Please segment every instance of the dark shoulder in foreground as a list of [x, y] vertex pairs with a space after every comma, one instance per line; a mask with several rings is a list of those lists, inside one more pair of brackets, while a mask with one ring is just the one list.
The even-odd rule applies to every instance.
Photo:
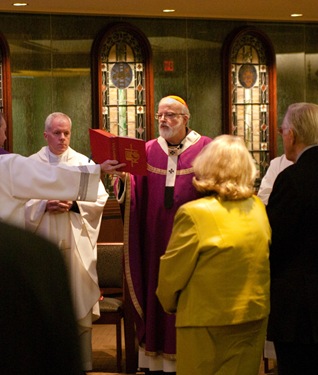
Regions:
[[43, 374], [48, 375], [81, 375], [80, 355], [76, 323], [71, 298], [67, 273], [61, 253], [56, 246], [44, 239], [22, 229], [0, 222], [0, 267], [1, 273], [0, 296], [1, 303], [0, 316], [0, 330], [1, 334], [0, 349], [2, 360], [0, 372], [4, 374], [25, 375]]

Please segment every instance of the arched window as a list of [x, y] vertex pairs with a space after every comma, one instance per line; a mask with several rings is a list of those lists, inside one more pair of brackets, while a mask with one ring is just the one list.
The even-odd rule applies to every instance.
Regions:
[[276, 155], [276, 78], [275, 55], [271, 43], [262, 32], [252, 27], [246, 27], [234, 32], [226, 41], [223, 51], [224, 71], [224, 98], [223, 119], [226, 133], [237, 135], [243, 138], [247, 147], [255, 161], [259, 172], [256, 182], [256, 190], [265, 173], [270, 161]]
[[12, 151], [12, 107], [11, 84], [11, 79], [10, 58], [9, 47], [6, 40], [0, 32], [0, 110], [5, 116], [7, 124], [7, 138], [6, 143], [4, 146], [6, 150]]
[[153, 122], [154, 115], [153, 110], [153, 79], [151, 59], [151, 50], [148, 40], [141, 32], [129, 24], [125, 23], [117, 23], [109, 26], [101, 32], [94, 42], [92, 54], [93, 62], [93, 127], [104, 129], [116, 135], [123, 135], [147, 140], [153, 138], [154, 129]]

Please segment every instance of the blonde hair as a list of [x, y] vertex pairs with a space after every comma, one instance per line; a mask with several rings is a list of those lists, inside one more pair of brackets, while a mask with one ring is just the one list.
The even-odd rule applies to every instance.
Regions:
[[254, 194], [254, 184], [256, 176], [256, 169], [254, 160], [247, 149], [243, 141], [240, 137], [229, 135], [222, 135], [217, 137], [203, 149], [193, 162], [194, 173], [193, 184], [197, 190], [205, 195], [213, 194], [217, 195], [226, 200], [235, 200], [248, 198]]

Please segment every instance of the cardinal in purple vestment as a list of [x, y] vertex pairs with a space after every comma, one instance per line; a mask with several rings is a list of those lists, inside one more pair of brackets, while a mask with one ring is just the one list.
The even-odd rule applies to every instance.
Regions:
[[134, 307], [136, 328], [139, 345], [139, 367], [146, 370], [146, 373], [175, 373], [176, 343], [175, 316], [164, 312], [156, 295], [158, 279], [160, 257], [164, 254], [171, 234], [175, 213], [182, 204], [198, 198], [198, 194], [192, 184], [193, 175], [192, 162], [201, 149], [212, 140], [208, 137], [202, 136], [188, 127], [190, 113], [186, 102], [178, 96], [168, 96], [160, 100], [156, 116], [160, 136], [156, 139], [146, 142], [147, 166], [147, 176], [135, 176], [115, 171], [118, 166], [114, 161], [110, 161], [109, 173], [119, 175], [118, 183], [115, 187], [118, 199], [124, 209], [125, 272], [130, 294]]

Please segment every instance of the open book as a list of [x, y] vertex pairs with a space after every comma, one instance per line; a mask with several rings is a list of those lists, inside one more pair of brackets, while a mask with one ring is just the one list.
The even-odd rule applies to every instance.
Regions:
[[126, 163], [126, 166], [117, 170], [128, 172], [137, 175], [147, 175], [147, 167], [145, 147], [145, 141], [143, 140], [130, 137], [117, 136], [101, 129], [89, 129], [90, 135], [90, 141], [92, 156], [92, 160], [96, 163], [100, 164], [106, 160], [116, 160], [120, 163]]

